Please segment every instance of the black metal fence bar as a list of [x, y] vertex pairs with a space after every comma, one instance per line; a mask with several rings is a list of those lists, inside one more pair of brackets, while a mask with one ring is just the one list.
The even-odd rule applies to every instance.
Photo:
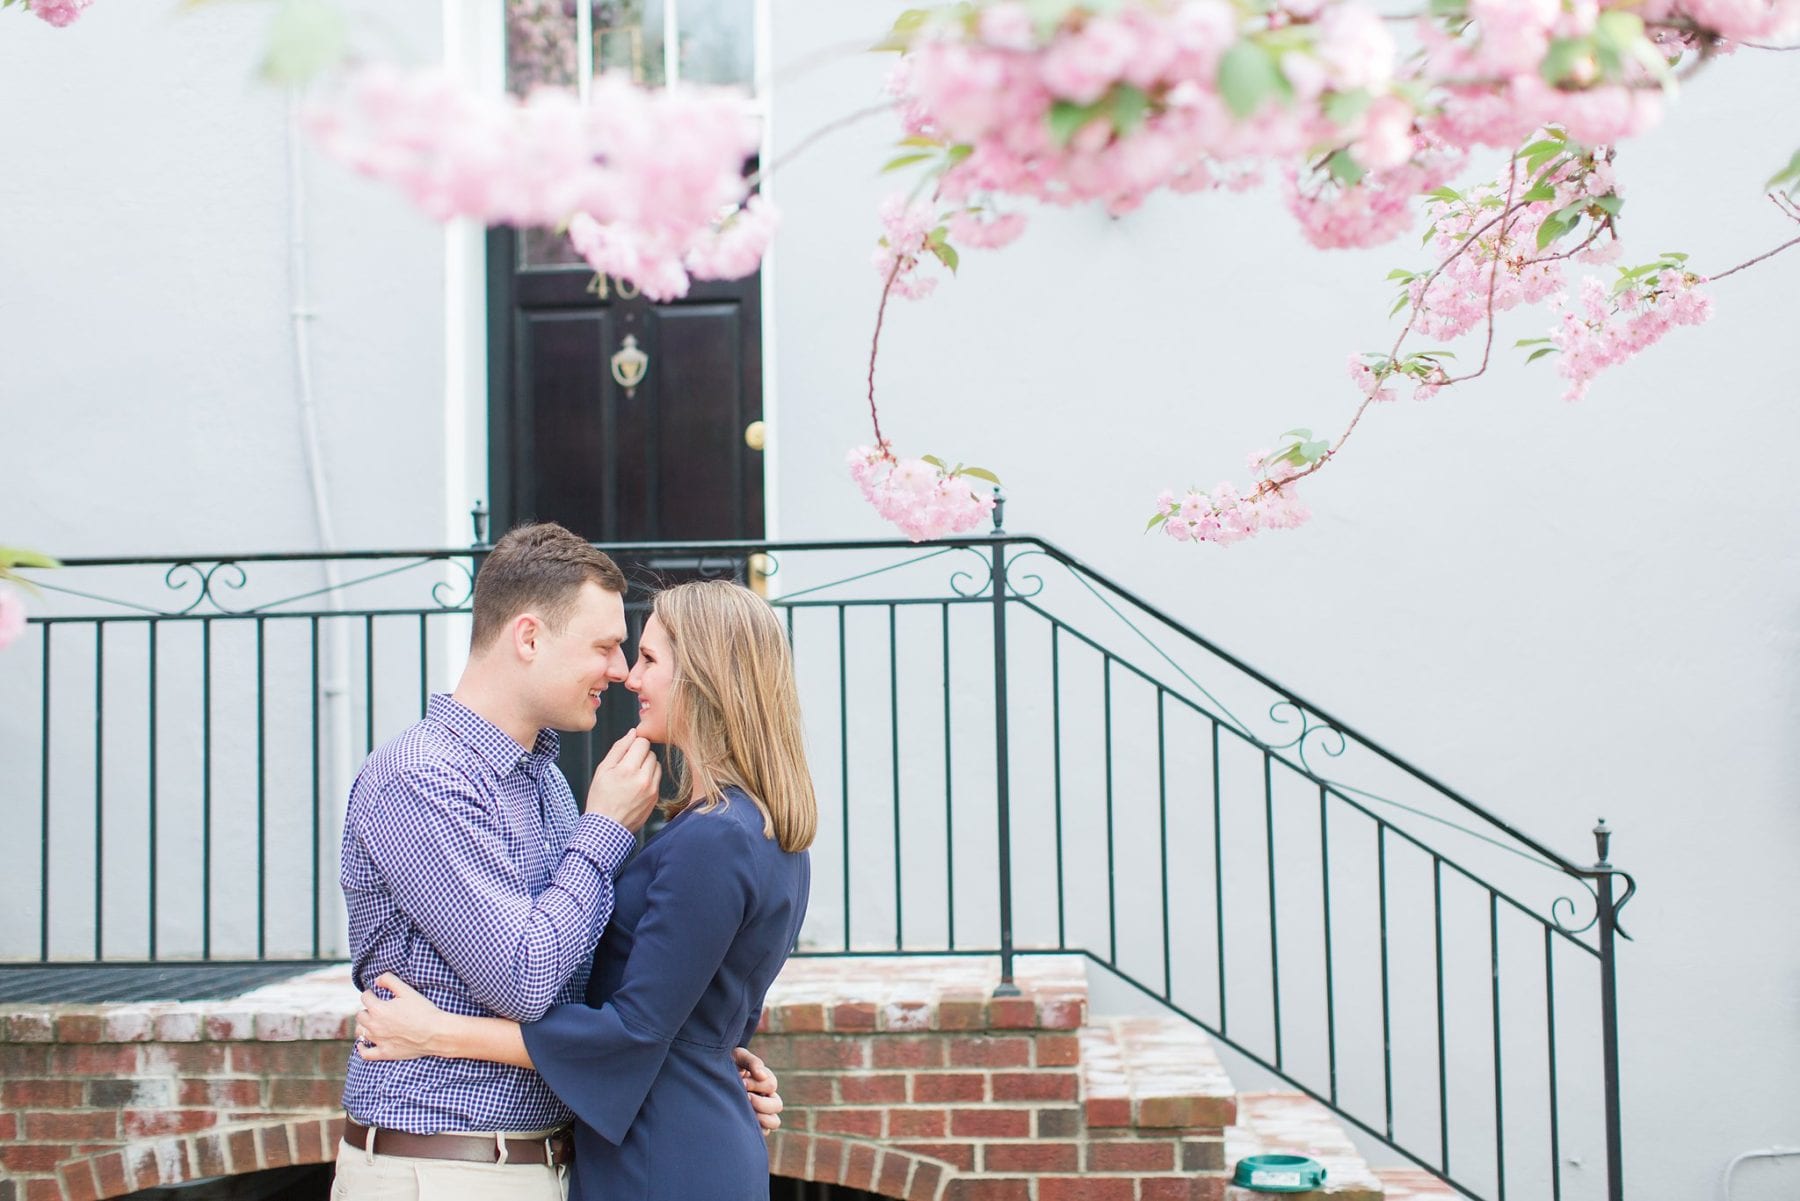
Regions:
[[[1479, 1201], [1580, 1192], [1562, 1170], [1565, 1152], [1603, 1142], [1607, 1201], [1622, 1201], [1617, 975], [1618, 914], [1636, 886], [1608, 863], [1604, 826], [1593, 867], [1566, 859], [1237, 660], [1130, 592], [1040, 539], [993, 536], [921, 548], [883, 542], [747, 543], [611, 548], [619, 558], [742, 577], [750, 554], [771, 555], [776, 603], [793, 646], [822, 789], [821, 870], [840, 876], [803, 931], [799, 954], [994, 954], [1009, 987], [1017, 954], [1077, 951]], [[448, 687], [466, 629], [474, 557], [449, 550], [171, 560], [86, 560], [42, 576], [51, 600], [0, 672], [0, 700], [25, 723], [0, 726], [6, 762], [37, 764], [38, 777], [1, 783], [8, 821], [38, 829], [35, 930], [0, 928], [0, 959], [319, 959], [343, 952], [335, 926], [335, 819], [355, 761], [422, 712], [432, 691]], [[1543, 1123], [1508, 1114], [1508, 1090], [1545, 1098]], [[565, 770], [592, 770], [594, 744], [566, 740]], [[144, 921], [116, 917], [142, 886]], [[626, 606], [635, 632], [648, 606], [636, 592]], [[141, 859], [127, 845], [142, 823], [147, 851]], [[199, 903], [161, 904], [193, 887]], [[144, 721], [121, 715], [142, 696]], [[93, 828], [78, 832], [71, 797]]]

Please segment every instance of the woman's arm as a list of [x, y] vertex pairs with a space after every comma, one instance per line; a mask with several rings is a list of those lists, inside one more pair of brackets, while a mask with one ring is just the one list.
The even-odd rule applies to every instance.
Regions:
[[[533, 1065], [517, 1022], [505, 1019], [447, 1014], [392, 973], [385, 973], [362, 995], [363, 1007], [357, 1019], [357, 1050], [367, 1060], [407, 1060], [426, 1056], [479, 1060], [532, 1069]], [[383, 999], [374, 989], [381, 988], [392, 994], [392, 999]]]

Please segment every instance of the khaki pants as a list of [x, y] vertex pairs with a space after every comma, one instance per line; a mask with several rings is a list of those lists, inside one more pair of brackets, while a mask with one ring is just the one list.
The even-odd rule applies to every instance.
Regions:
[[[379, 1130], [370, 1149], [359, 1150], [340, 1140], [331, 1201], [566, 1201], [568, 1190], [567, 1169], [541, 1164], [490, 1164], [395, 1156], [379, 1153]], [[546, 1132], [509, 1134], [514, 1138], [541, 1137]]]

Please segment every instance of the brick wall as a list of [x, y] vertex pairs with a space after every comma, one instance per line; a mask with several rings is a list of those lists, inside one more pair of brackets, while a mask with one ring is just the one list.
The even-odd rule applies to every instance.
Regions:
[[[1022, 982], [1025, 996], [995, 999], [984, 964], [815, 959], [792, 964], [767, 1007], [755, 1048], [777, 1069], [788, 1108], [783, 1131], [770, 1140], [771, 1170], [795, 1178], [841, 1184], [911, 1201], [1218, 1201], [1224, 1190], [1223, 1128], [1233, 1122], [1235, 1101], [1215, 1088], [1130, 1086], [1112, 1035], [1087, 1023], [1085, 984], [1054, 966]], [[0, 1009], [0, 1201], [97, 1201], [160, 1185], [331, 1160], [339, 1134], [337, 1106], [356, 996], [340, 968], [227, 1002]]]

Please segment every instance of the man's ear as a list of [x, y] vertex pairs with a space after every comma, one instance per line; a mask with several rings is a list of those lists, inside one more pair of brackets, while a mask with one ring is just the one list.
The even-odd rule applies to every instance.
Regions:
[[515, 653], [520, 660], [527, 663], [533, 662], [537, 656], [544, 629], [542, 622], [533, 614], [527, 612], [519, 615], [513, 619], [509, 631]]

